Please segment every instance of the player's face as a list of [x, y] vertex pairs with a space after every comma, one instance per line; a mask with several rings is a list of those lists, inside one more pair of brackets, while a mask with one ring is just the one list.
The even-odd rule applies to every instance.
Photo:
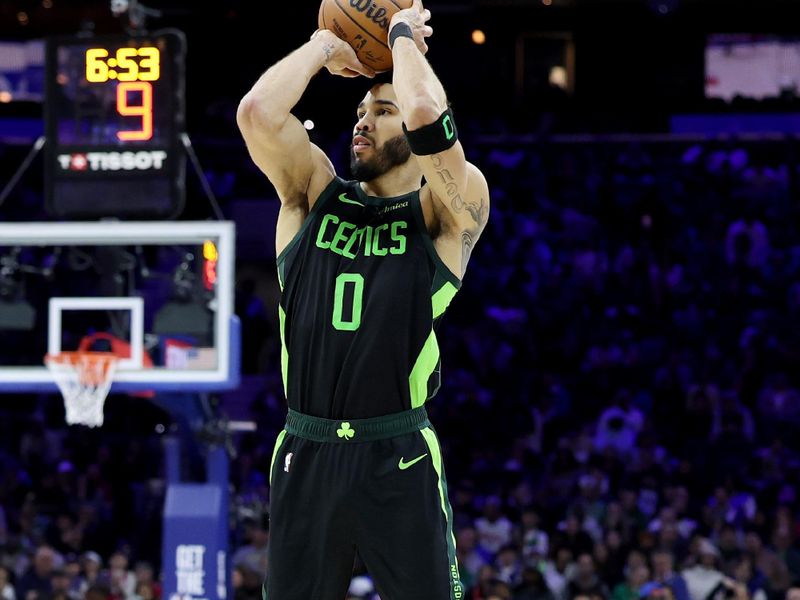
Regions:
[[393, 88], [390, 84], [380, 84], [373, 87], [359, 105], [357, 111], [357, 120], [350, 149], [350, 164], [353, 177], [360, 181], [370, 181], [386, 173], [396, 166], [406, 163], [412, 154], [402, 130], [402, 118]]

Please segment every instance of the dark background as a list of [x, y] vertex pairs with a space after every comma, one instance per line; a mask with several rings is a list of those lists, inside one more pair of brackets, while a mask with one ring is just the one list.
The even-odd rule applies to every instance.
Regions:
[[[516, 131], [537, 127], [535, 116], [544, 108], [572, 116], [557, 123], [564, 131], [664, 131], [669, 113], [732, 108], [703, 99], [704, 44], [708, 33], [735, 32], [797, 34], [798, 3], [788, 0], [554, 0], [547, 6], [539, 0], [438, 1], [425, 4], [431, 9], [434, 32], [429, 57], [445, 85], [458, 112], [486, 120], [501, 114], [510, 119]], [[304, 42], [316, 27], [318, 3], [310, 1], [238, 1], [207, 3], [171, 0], [149, 3], [164, 14], [149, 21], [149, 28], [177, 27], [187, 32], [189, 43], [187, 82], [188, 87], [189, 131], [208, 132], [222, 124], [214, 120], [214, 109], [224, 113], [268, 66]], [[88, 27], [99, 33], [122, 32], [123, 22], [111, 15], [108, 1], [53, 1], [49, 9], [41, 1], [5, 2], [0, 7], [0, 39], [29, 39], [56, 34], [69, 34]], [[522, 89], [515, 82], [515, 48], [520, 36], [570, 31], [576, 46], [575, 97], [547, 107], [549, 99], [538, 80], [535, 65], [528, 65]], [[312, 83], [310, 96], [297, 109], [314, 117], [321, 128], [339, 128], [340, 109], [350, 109], [366, 87], [324, 76]], [[486, 31], [487, 42], [479, 47], [469, 39], [474, 27]], [[758, 110], [756, 105], [743, 101], [732, 109]], [[0, 106], [3, 112], [26, 110], [19, 106]], [[17, 18], [21, 10], [30, 17], [24, 26]]]

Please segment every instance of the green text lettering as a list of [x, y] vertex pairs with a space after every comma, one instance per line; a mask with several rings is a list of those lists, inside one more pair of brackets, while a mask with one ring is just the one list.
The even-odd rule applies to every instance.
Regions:
[[339, 223], [339, 219], [334, 214], [330, 214], [330, 213], [325, 215], [321, 224], [320, 227], [316, 242], [317, 246], [322, 249], [328, 249], [330, 246], [330, 242], [323, 240], [326, 228], [329, 222], [335, 225], [335, 224]]

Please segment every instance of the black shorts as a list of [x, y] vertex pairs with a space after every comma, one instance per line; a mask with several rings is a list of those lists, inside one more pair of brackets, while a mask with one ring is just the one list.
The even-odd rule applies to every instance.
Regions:
[[279, 435], [273, 455], [271, 470], [269, 573], [264, 585], [264, 600], [344, 600], [351, 579], [356, 550], [367, 567], [382, 600], [459, 600], [466, 596], [458, 574], [450, 506], [439, 443], [423, 407], [402, 413], [371, 419], [339, 421], [316, 418], [290, 411], [284, 431]]

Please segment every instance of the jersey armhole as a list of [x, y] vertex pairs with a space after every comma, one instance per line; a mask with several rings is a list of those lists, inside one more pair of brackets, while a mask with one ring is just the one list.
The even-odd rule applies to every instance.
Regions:
[[451, 283], [459, 290], [461, 286], [461, 280], [445, 264], [437, 252], [426, 226], [420, 200], [419, 194], [416, 194], [411, 201], [411, 206], [415, 221], [424, 245], [429, 256], [433, 262], [437, 272], [447, 281]]
[[280, 265], [289, 253], [296, 245], [302, 237], [307, 229], [310, 225], [319, 211], [321, 206], [325, 204], [331, 195], [331, 191], [344, 183], [340, 177], [334, 176], [330, 183], [323, 190], [309, 212], [299, 230], [279, 255], [276, 260], [277, 264]]

